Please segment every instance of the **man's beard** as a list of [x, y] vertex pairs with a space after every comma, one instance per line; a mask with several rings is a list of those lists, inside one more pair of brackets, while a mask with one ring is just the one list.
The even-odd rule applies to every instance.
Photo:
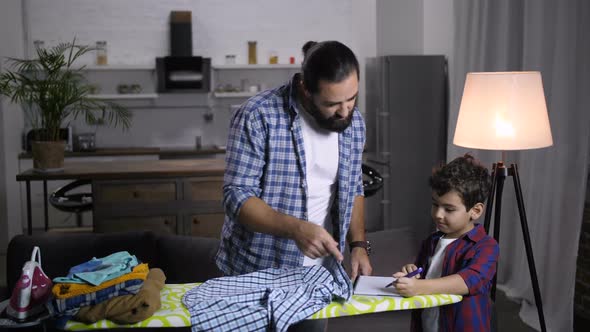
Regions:
[[325, 117], [318, 108], [312, 100], [308, 100], [305, 106], [306, 111], [311, 114], [321, 128], [331, 131], [338, 132], [338, 133], [342, 132], [348, 128], [352, 122], [354, 110], [356, 107], [356, 101], [355, 106], [349, 113], [347, 117], [343, 118], [336, 114], [330, 117]]

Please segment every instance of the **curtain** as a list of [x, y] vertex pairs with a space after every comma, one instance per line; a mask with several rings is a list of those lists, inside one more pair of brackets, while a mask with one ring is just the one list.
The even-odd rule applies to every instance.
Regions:
[[[469, 151], [489, 166], [502, 159], [500, 152], [459, 148], [452, 143], [465, 77], [469, 71], [541, 71], [554, 143], [550, 148], [510, 152], [506, 153], [506, 164], [514, 163], [518, 164], [533, 252], [542, 296], [545, 319], [549, 331], [572, 331], [576, 264], [586, 188], [590, 149], [590, 0], [454, 0], [455, 23], [454, 34], [455, 58], [451, 84], [448, 155], [450, 159]], [[512, 178], [507, 178], [504, 187], [500, 239], [500, 259], [498, 271], [498, 288], [506, 292], [507, 296], [521, 303], [520, 316], [524, 322], [538, 330], [539, 326]]]

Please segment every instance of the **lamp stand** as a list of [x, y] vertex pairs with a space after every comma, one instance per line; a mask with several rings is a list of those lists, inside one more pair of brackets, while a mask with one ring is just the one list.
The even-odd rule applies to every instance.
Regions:
[[[545, 332], [546, 328], [542, 305], [542, 300], [540, 292], [529, 233], [524, 204], [518, 171], [516, 163], [507, 168], [502, 161], [493, 164], [492, 175], [492, 186], [489, 194], [488, 205], [485, 215], [484, 228], [488, 234], [491, 218], [491, 212], [494, 205], [494, 195], [495, 197], [494, 228], [494, 239], [499, 243], [502, 196], [504, 182], [507, 176], [512, 176], [515, 188], [516, 196], [519, 212], [524, 241], [530, 274], [533, 285], [534, 296], [540, 323], [541, 331]], [[496, 276], [494, 276], [491, 292], [491, 298], [495, 303], [496, 283]]]

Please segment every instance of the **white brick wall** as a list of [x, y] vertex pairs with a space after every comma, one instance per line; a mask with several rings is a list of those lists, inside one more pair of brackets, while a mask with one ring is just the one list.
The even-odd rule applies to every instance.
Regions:
[[[0, 253], [4, 253], [9, 240], [15, 235], [21, 233], [20, 220], [21, 213], [20, 209], [19, 190], [15, 177], [18, 172], [18, 165], [17, 156], [20, 151], [20, 129], [23, 125], [21, 110], [19, 106], [9, 102], [8, 98], [0, 98]], [[16, 1], [1, 1], [0, 6], [0, 59], [7, 57], [23, 57], [23, 31], [21, 3]], [[0, 70], [4, 70], [4, 63], [0, 65]]]
[[[304, 42], [310, 39], [318, 40], [337, 39], [347, 44], [356, 52], [372, 54], [375, 50], [358, 50], [361, 44], [360, 35], [366, 38], [375, 38], [373, 22], [359, 21], [358, 6], [354, 6], [356, 2], [364, 3], [368, 12], [375, 11], [374, 1], [350, 0], [247, 0], [210, 0], [206, 1], [170, 0], [28, 0], [30, 31], [30, 44], [37, 39], [44, 40], [47, 47], [61, 41], [70, 41], [75, 35], [81, 43], [94, 44], [96, 40], [106, 40], [108, 44], [109, 62], [113, 64], [153, 64], [155, 56], [169, 55], [169, 15], [171, 10], [188, 10], [192, 12], [193, 39], [193, 54], [211, 57], [214, 63], [223, 63], [224, 54], [236, 54], [238, 63], [245, 63], [247, 59], [247, 40], [258, 40], [259, 57], [266, 60], [270, 49], [277, 51], [282, 62], [286, 62], [289, 56], [296, 56], [297, 60], [301, 59], [300, 48]], [[359, 30], [369, 32], [366, 34], [358, 34]]]
[[[77, 38], [80, 43], [93, 45], [98, 40], [107, 40], [109, 64], [154, 65], [155, 57], [169, 55], [169, 15], [172, 10], [188, 10], [192, 12], [193, 42], [193, 54], [212, 58], [213, 64], [222, 64], [226, 54], [235, 54], [237, 63], [247, 63], [247, 40], [258, 40], [258, 63], [266, 63], [270, 49], [278, 52], [280, 63], [287, 63], [289, 56], [295, 56], [298, 64], [301, 60], [301, 47], [306, 40], [340, 40], [353, 49], [363, 64], [363, 58], [376, 55], [376, 24], [375, 20], [376, 8], [375, 0], [203, 0], [199, 1], [193, 0], [24, 0], [28, 11], [28, 22], [29, 28], [27, 45], [31, 50], [34, 40], [43, 40], [46, 47]], [[143, 110], [134, 110], [133, 128], [126, 133], [110, 128], [100, 128], [97, 133], [97, 145], [105, 146], [194, 146], [194, 135], [204, 135], [203, 144], [225, 145], [229, 114], [223, 111], [216, 115], [212, 123], [204, 123], [202, 115], [204, 109], [157, 109]], [[91, 130], [78, 120], [73, 125], [78, 132]], [[94, 57], [87, 56], [80, 63], [94, 64]], [[364, 105], [364, 93], [361, 89], [360, 105]]]

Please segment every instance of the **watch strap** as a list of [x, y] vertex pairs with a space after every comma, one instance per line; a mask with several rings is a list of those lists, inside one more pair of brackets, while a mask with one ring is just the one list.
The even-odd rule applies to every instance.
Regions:
[[371, 246], [369, 241], [352, 241], [354, 242], [350, 242], [349, 245], [350, 250], [351, 252], [353, 248], [358, 247], [364, 248], [367, 252], [367, 254], [370, 254], [371, 252]]

